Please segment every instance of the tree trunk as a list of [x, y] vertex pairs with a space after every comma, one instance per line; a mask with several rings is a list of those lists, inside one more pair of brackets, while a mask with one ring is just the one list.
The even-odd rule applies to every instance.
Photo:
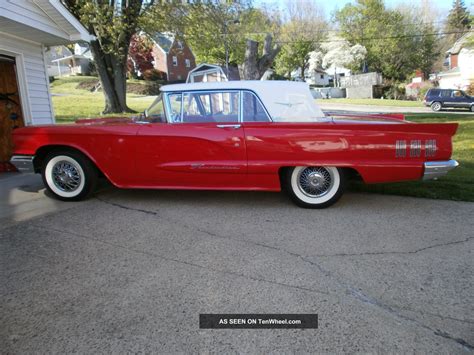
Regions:
[[115, 55], [108, 54], [104, 52], [97, 41], [91, 41], [91, 50], [93, 54], [97, 70], [103, 91], [105, 102], [105, 106], [103, 114], [113, 113], [134, 112], [126, 104], [126, 56], [122, 58]]
[[262, 56], [259, 59], [258, 54], [258, 49], [259, 43], [255, 41], [248, 39], [245, 54], [245, 58], [242, 67], [243, 80], [259, 80], [263, 75], [267, 69], [271, 67], [273, 61], [280, 50], [280, 46], [276, 45], [272, 47], [272, 36], [268, 33], [265, 39]]

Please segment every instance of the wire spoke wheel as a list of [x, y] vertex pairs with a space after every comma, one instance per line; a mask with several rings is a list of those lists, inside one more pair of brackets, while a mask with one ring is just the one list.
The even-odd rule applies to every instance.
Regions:
[[93, 192], [97, 183], [98, 174], [95, 168], [88, 159], [78, 152], [70, 151], [52, 151], [45, 159], [41, 174], [42, 173], [43, 180], [48, 190], [57, 198], [64, 201], [77, 201], [83, 199]]
[[73, 163], [66, 161], [60, 161], [53, 166], [52, 171], [52, 177], [55, 185], [60, 189], [65, 192], [71, 192], [76, 190], [80, 185], [82, 177], [77, 167]]
[[305, 208], [325, 208], [335, 203], [341, 196], [343, 192], [345, 184], [345, 175], [343, 170], [336, 167], [318, 166], [300, 166], [288, 170], [285, 181], [286, 189], [296, 204]]
[[329, 170], [323, 167], [308, 167], [299, 172], [297, 177], [299, 189], [305, 194], [310, 197], [319, 197], [323, 196], [330, 191], [334, 183], [334, 178], [333, 173]]

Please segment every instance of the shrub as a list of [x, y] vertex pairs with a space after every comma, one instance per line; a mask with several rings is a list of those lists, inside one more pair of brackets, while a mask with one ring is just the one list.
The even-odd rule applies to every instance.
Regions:
[[143, 72], [143, 76], [144, 80], [149, 81], [166, 80], [166, 74], [155, 69], [148, 69], [150, 70], [146, 70]]
[[474, 80], [470, 80], [470, 84], [469, 85], [466, 89], [466, 93], [471, 96], [474, 96]]

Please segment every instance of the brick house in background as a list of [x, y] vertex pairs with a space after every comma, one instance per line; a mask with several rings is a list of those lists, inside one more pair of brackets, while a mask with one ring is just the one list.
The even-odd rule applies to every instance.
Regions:
[[152, 50], [152, 54], [154, 58], [154, 68], [159, 71], [166, 74], [167, 81], [177, 81], [186, 80], [188, 73], [196, 67], [195, 58], [189, 46], [182, 40], [176, 39], [174, 35], [170, 33], [158, 33], [154, 35], [149, 35], [154, 45]]

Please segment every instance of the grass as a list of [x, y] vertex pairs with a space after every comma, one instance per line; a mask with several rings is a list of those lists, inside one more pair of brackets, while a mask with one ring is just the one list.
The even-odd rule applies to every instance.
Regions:
[[399, 183], [367, 185], [360, 183], [355, 183], [351, 184], [350, 189], [354, 191], [361, 191], [397, 195], [450, 200], [474, 202], [474, 115], [459, 115], [451, 113], [427, 113], [413, 114], [411, 113], [406, 115], [406, 119], [411, 121], [429, 123], [454, 122], [459, 123], [459, 128], [453, 140], [453, 158], [459, 162], [460, 166], [450, 172], [445, 176], [437, 180], [407, 182]]
[[[426, 113], [415, 114], [411, 113], [406, 115], [406, 119], [411, 121], [431, 123], [446, 122], [459, 122], [458, 132], [454, 137], [453, 145], [454, 149], [453, 158], [460, 162], [460, 166], [445, 176], [435, 181], [394, 183], [388, 184], [365, 185], [361, 183], [352, 183], [350, 189], [354, 191], [361, 191], [387, 194], [474, 202], [474, 115], [459, 115], [452, 113]], [[104, 108], [103, 93], [92, 93], [86, 90], [75, 89], [78, 83], [85, 80], [98, 80], [91, 77], [71, 77], [54, 81], [51, 86], [52, 94], [59, 94], [64, 96], [52, 96], [57, 123], [69, 123], [78, 118], [97, 117]], [[153, 97], [127, 94], [128, 106], [136, 111], [141, 112], [151, 104]], [[386, 100], [365, 100], [331, 99], [328, 102], [341, 102], [367, 104], [367, 102], [378, 102], [385, 105], [393, 101], [397, 104], [408, 105], [421, 105], [417, 102]]]
[[[100, 116], [101, 112], [104, 108], [104, 97], [101, 92], [93, 93], [87, 90], [83, 90], [75, 88], [80, 82], [89, 81], [97, 81], [97, 78], [81, 76], [79, 77], [67, 77], [56, 80], [51, 84], [52, 99], [57, 123], [71, 123], [80, 118], [90, 118]], [[127, 94], [127, 103], [130, 108], [138, 112], [142, 112], [153, 102], [153, 97], [133, 94]], [[108, 116], [117, 116], [117, 114], [113, 114]]]
[[357, 99], [337, 98], [332, 99], [321, 99], [315, 100], [319, 103], [332, 103], [347, 104], [360, 105], [383, 106], [409, 107], [423, 107], [422, 103], [418, 101], [399, 100], [381, 99]]

